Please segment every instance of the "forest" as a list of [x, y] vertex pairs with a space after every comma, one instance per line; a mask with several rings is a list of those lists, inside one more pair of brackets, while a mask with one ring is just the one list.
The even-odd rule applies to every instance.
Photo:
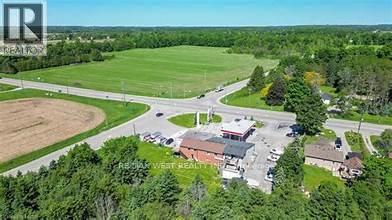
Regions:
[[2, 219], [164, 219], [356, 219], [388, 219], [392, 214], [392, 160], [373, 157], [366, 158], [364, 172], [360, 178], [348, 183], [343, 187], [325, 181], [309, 195], [303, 193], [303, 143], [299, 139], [289, 145], [276, 167], [276, 179], [272, 194], [268, 195], [259, 190], [250, 188], [243, 181], [232, 181], [226, 190], [222, 188], [207, 189], [205, 182], [210, 181], [197, 176], [189, 186], [181, 188], [170, 169], [163, 170], [160, 174], [153, 176], [149, 173], [150, 164], [137, 156], [138, 140], [132, 137], [108, 140], [97, 153], [86, 144], [79, 145], [57, 161], [53, 161], [49, 167], [42, 167], [39, 171], [13, 177], [0, 177], [0, 215]]

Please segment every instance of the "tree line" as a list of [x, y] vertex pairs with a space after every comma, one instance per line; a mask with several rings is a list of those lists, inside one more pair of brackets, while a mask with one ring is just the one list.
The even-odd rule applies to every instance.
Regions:
[[[382, 48], [377, 52], [378, 56], [390, 58], [391, 50], [389, 45], [392, 41], [392, 33], [384, 31], [374, 32], [374, 30], [389, 30], [390, 26], [334, 26], [330, 27], [316, 26], [303, 27], [237, 28], [123, 28], [116, 28], [50, 27], [49, 40], [62, 40], [58, 44], [48, 45], [48, 57], [23, 58], [1, 57], [0, 62], [3, 66], [2, 71], [8, 73], [58, 66], [96, 61], [102, 61], [105, 57], [101, 54], [105, 52], [120, 51], [135, 48], [157, 48], [184, 45], [221, 47], [227, 47], [229, 53], [251, 53], [257, 57], [268, 56], [278, 58], [295, 55], [311, 54], [322, 47], [335, 48], [343, 48], [348, 45], [378, 45]], [[80, 39], [88, 41], [81, 44]]]
[[322, 183], [308, 198], [303, 192], [303, 144], [299, 139], [289, 146], [276, 166], [275, 182], [272, 194], [268, 195], [257, 189], [250, 188], [241, 181], [233, 181], [226, 190], [220, 187], [209, 191], [203, 181], [198, 175], [188, 187], [181, 189], [174, 174], [167, 170], [154, 176], [149, 173], [149, 163], [137, 156], [138, 142], [133, 137], [123, 137], [107, 141], [99, 152], [92, 151], [87, 144], [78, 145], [65, 156], [61, 157], [57, 162], [52, 161], [49, 167], [42, 167], [39, 171], [13, 177], [0, 177], [0, 216], [4, 219], [126, 219], [299, 219], [387, 219], [392, 213], [392, 186], [389, 182], [392, 172], [392, 160], [369, 157], [365, 163], [364, 174], [358, 180], [348, 183], [346, 187], [340, 188], [329, 182]]

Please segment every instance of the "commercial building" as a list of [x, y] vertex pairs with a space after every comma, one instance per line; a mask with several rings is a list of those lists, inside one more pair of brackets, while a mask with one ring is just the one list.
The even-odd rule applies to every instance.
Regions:
[[203, 140], [184, 138], [180, 145], [180, 155], [184, 157], [184, 158], [191, 159], [197, 161], [203, 162], [209, 164], [215, 165], [219, 165], [223, 163], [224, 159], [224, 144], [211, 142]]
[[248, 120], [240, 119], [236, 119], [229, 123], [224, 123], [222, 124], [221, 133], [222, 137], [228, 139], [240, 141], [246, 141], [247, 138], [251, 135], [254, 130], [254, 128], [256, 123], [257, 122]]
[[[219, 137], [213, 137], [208, 139], [204, 139], [184, 138], [180, 145], [180, 154], [185, 158], [189, 159], [219, 166], [225, 169], [231, 170], [237, 173], [244, 167], [243, 160], [250, 152], [255, 150], [255, 145], [251, 143], [242, 142], [226, 139]], [[201, 137], [200, 135], [192, 136], [195, 137]]]

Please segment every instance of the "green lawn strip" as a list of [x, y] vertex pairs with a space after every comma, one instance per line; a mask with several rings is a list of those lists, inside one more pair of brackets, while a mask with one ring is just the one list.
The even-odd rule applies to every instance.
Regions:
[[321, 168], [314, 166], [308, 165], [304, 165], [304, 182], [305, 190], [309, 192], [311, 192], [317, 188], [322, 182], [332, 182], [336, 183], [339, 187], [344, 187], [344, 182], [340, 178], [336, 177], [333, 176], [331, 171]]
[[157, 145], [143, 142], [140, 142], [138, 152], [139, 156], [144, 159], [151, 163], [151, 174], [155, 176], [166, 169], [170, 169], [176, 176], [178, 180], [181, 187], [185, 188], [191, 184], [196, 175], [200, 175], [204, 182], [208, 187], [209, 190], [212, 190], [216, 188], [220, 185], [220, 178], [218, 174], [218, 170], [215, 166], [202, 164], [197, 162], [187, 160], [173, 156], [172, 150], [169, 148], [161, 147]]
[[[376, 124], [388, 125], [392, 125], [392, 117], [387, 116], [373, 115], [368, 114], [364, 114], [363, 119], [364, 122]], [[356, 112], [350, 112], [343, 115], [337, 114], [335, 114], [333, 116], [334, 118], [347, 120], [354, 121], [360, 121], [361, 119], [361, 114], [360, 114]]]
[[171, 47], [152, 49], [135, 49], [118, 52], [108, 53], [104, 55], [114, 55], [113, 59], [106, 60], [103, 62], [93, 62], [85, 64], [64, 66], [23, 72], [12, 75], [0, 74], [0, 76], [64, 85], [119, 93], [124, 91], [129, 94], [175, 98], [193, 97], [199, 95], [205, 91], [213, 89], [228, 82], [232, 83], [250, 76], [256, 65], [261, 65], [267, 70], [273, 68], [278, 64], [278, 60], [266, 59], [256, 59], [253, 55], [247, 54], [229, 54], [226, 52], [227, 48], [184, 46], [179, 46], [175, 47]]
[[334, 131], [329, 129], [323, 128], [319, 135], [317, 136], [306, 136], [306, 140], [305, 143], [307, 144], [311, 144], [315, 143], [321, 139], [322, 138], [323, 138], [329, 141], [335, 141], [337, 137], [335, 132]]
[[[192, 128], [196, 127], [194, 121], [195, 123], [195, 113], [190, 113], [186, 114], [178, 115], [168, 119], [170, 122], [176, 125], [187, 128]], [[201, 124], [206, 124], [207, 120], [207, 114], [205, 113], [201, 113], [200, 116], [200, 120]], [[213, 115], [212, 123], [220, 123], [222, 120], [221, 116], [217, 115]]]
[[349, 131], [350, 132], [345, 132], [345, 136], [347, 141], [350, 146], [352, 151], [362, 153], [364, 156], [369, 155], [369, 152], [364, 142], [363, 138], [361, 134], [355, 132]]
[[[221, 102], [228, 105], [242, 107], [259, 109], [284, 112], [284, 106], [271, 106], [267, 105], [264, 99], [261, 99], [261, 94], [259, 93], [250, 94], [246, 87], [225, 97], [220, 100]], [[376, 124], [388, 125], [392, 125], [392, 117], [386, 116], [364, 114], [364, 122]], [[350, 112], [343, 115], [337, 114], [331, 114], [330, 116], [333, 118], [354, 121], [358, 121], [361, 119], [361, 115], [356, 112]], [[333, 95], [335, 94], [330, 94]]]
[[340, 94], [336, 93], [336, 89], [332, 87], [328, 86], [321, 86], [320, 89], [323, 93], [331, 94], [330, 95], [335, 98]]
[[225, 104], [233, 106], [261, 109], [265, 110], [278, 111], [283, 112], [284, 110], [283, 106], [271, 106], [267, 105], [264, 99], [261, 99], [261, 94], [259, 93], [249, 94], [249, 92], [247, 88], [246, 87], [242, 89], [227, 96], [222, 98], [220, 101]]
[[89, 131], [77, 135], [68, 139], [30, 153], [0, 164], [0, 173], [4, 172], [39, 158], [60, 149], [78, 142], [104, 131], [121, 124], [143, 114], [144, 113], [149, 110], [149, 106], [143, 104], [135, 103], [124, 106], [122, 102], [113, 101], [96, 99], [75, 96], [56, 93], [52, 93], [54, 96], [47, 96], [46, 92], [32, 89], [26, 89], [17, 91], [0, 94], [0, 101], [28, 98], [51, 98], [62, 99], [81, 103], [97, 107], [103, 110], [106, 115], [105, 121], [95, 128]]
[[18, 88], [15, 86], [5, 84], [1, 84], [0, 82], [0, 92], [2, 92], [12, 90]]

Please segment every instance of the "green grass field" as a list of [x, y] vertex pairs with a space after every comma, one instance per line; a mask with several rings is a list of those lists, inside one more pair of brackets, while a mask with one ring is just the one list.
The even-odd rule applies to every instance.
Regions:
[[335, 132], [334, 131], [329, 129], [323, 128], [319, 135], [317, 136], [306, 136], [306, 140], [305, 143], [308, 144], [313, 144], [317, 142], [321, 139], [324, 139], [328, 141], [333, 142], [335, 141], [337, 137]]
[[32, 89], [26, 89], [5, 93], [0, 93], [0, 101], [37, 97], [62, 99], [81, 103], [97, 107], [104, 111], [106, 115], [106, 120], [97, 127], [89, 131], [80, 134], [68, 139], [25, 155], [16, 158], [1, 164], [0, 165], [0, 173], [1, 173], [21, 165], [41, 157], [55, 151], [78, 142], [103, 131], [121, 124], [142, 114], [149, 110], [148, 106], [143, 104], [133, 103], [126, 106], [121, 102], [96, 99], [75, 96], [63, 94], [53, 93], [53, 96], [47, 96], [46, 92]]
[[235, 106], [241, 107], [252, 108], [267, 110], [276, 111], [284, 111], [284, 110], [283, 106], [270, 106], [266, 104], [265, 100], [261, 99], [261, 94], [259, 93], [249, 94], [248, 88], [244, 88], [223, 98], [220, 101], [225, 104]]
[[[218, 174], [218, 170], [216, 167], [195, 162], [186, 160], [181, 158], [173, 157], [171, 149], [157, 146], [158, 145], [142, 142], [139, 145], [138, 153], [141, 158], [145, 159], [152, 164], [151, 169], [151, 175], [157, 175], [165, 169], [170, 169], [176, 176], [182, 189], [185, 188], [191, 184], [196, 175], [200, 175], [203, 181], [207, 186], [210, 191], [220, 186], [220, 178]], [[166, 168], [159, 165], [164, 163], [170, 165]]]
[[23, 72], [15, 75], [0, 75], [6, 77], [21, 78], [27, 80], [38, 81], [113, 92], [124, 92], [137, 95], [180, 98], [197, 96], [207, 90], [213, 89], [220, 85], [234, 82], [248, 77], [252, 72], [256, 65], [261, 65], [267, 70], [276, 66], [279, 60], [263, 59], [256, 59], [252, 55], [240, 54], [229, 54], [225, 52], [227, 48], [200, 47], [189, 46], [172, 47], [155, 49], [136, 49], [119, 52], [108, 53], [115, 58], [100, 62], [96, 62], [87, 64], [75, 65]]
[[347, 141], [350, 146], [352, 151], [361, 153], [364, 155], [368, 155], [369, 153], [367, 148], [364, 142], [362, 135], [358, 133], [350, 131], [351, 132], [345, 132], [345, 136]]
[[0, 83], [0, 93], [5, 91], [9, 91], [14, 89], [18, 87], [16, 87], [11, 85], [3, 84]]
[[[184, 114], [176, 116], [173, 117], [168, 119], [170, 122], [176, 125], [187, 128], [194, 128], [195, 126], [194, 119], [195, 121], [195, 113], [191, 113], [189, 114]], [[207, 121], [207, 114], [205, 113], [201, 113], [200, 116], [200, 120], [201, 124], [205, 124]], [[214, 123], [220, 123], [222, 120], [221, 116], [217, 115], [214, 115], [212, 121]]]
[[334, 177], [331, 172], [325, 169], [314, 166], [308, 165], [304, 165], [304, 182], [305, 190], [309, 192], [311, 192], [317, 188], [322, 182], [332, 182], [336, 183], [339, 187], [344, 187], [344, 181], [343, 181], [337, 177]]

